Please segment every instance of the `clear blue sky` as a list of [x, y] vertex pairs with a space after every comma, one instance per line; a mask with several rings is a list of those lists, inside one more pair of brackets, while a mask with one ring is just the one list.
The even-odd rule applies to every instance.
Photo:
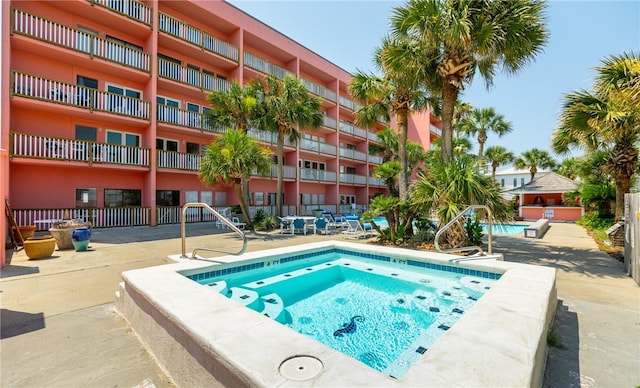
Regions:
[[[548, 151], [559, 161], [563, 158], [553, 154], [550, 144], [552, 134], [556, 126], [564, 94], [583, 89], [590, 89], [595, 73], [594, 69], [606, 57], [632, 51], [640, 51], [640, 0], [604, 1], [550, 1], [547, 11], [550, 38], [543, 53], [532, 63], [514, 76], [500, 74], [495, 78], [493, 87], [487, 91], [484, 80], [478, 77], [462, 94], [461, 99], [477, 108], [492, 107], [512, 123], [513, 131], [500, 138], [490, 133], [486, 146], [502, 145], [517, 155], [534, 147]], [[353, 74], [358, 69], [373, 72], [372, 53], [388, 30], [389, 17], [393, 8], [402, 5], [403, 1], [357, 1], [327, 0], [321, 1], [227, 0], [233, 5]]]

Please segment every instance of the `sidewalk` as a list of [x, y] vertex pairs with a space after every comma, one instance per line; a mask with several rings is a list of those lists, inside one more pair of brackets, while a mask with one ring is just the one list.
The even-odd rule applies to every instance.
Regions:
[[[173, 387], [125, 322], [114, 310], [115, 292], [123, 271], [168, 263], [167, 255], [181, 253], [180, 225], [94, 230], [90, 252], [56, 251], [53, 258], [29, 261], [23, 251], [7, 252], [10, 262], [1, 272], [1, 387], [67, 387], [71, 386], [112, 387]], [[494, 236], [494, 251], [504, 253], [505, 260], [557, 267], [558, 307], [554, 331], [566, 349], [550, 348], [545, 379], [545, 387], [592, 386], [635, 386], [640, 384], [640, 288], [622, 272], [622, 264], [597, 250], [597, 246], [581, 227], [571, 224], [553, 223], [543, 239], [538, 240], [502, 235]], [[187, 228], [187, 251], [200, 247], [240, 250], [240, 241], [229, 233], [221, 233], [207, 224], [189, 224]], [[269, 234], [250, 235], [248, 251], [252, 251], [334, 238], [343, 240], [343, 236], [284, 236]]]

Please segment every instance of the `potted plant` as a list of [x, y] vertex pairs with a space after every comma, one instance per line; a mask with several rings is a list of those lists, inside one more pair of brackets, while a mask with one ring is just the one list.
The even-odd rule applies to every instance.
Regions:
[[23, 245], [26, 255], [31, 259], [40, 259], [50, 257], [55, 249], [56, 245], [56, 240], [52, 236], [48, 235], [48, 236], [31, 237], [24, 239]]
[[313, 210], [313, 213], [316, 218], [322, 218], [322, 215], [324, 210], [320, 208], [318, 208]]
[[59, 250], [74, 249], [73, 241], [72, 236], [74, 229], [81, 228], [90, 227], [91, 223], [87, 223], [80, 220], [62, 220], [62, 221], [53, 223], [49, 231], [55, 240], [57, 246]]

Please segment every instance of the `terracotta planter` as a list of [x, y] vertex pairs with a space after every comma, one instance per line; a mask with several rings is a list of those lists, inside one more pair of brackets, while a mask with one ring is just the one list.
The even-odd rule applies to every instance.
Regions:
[[25, 240], [23, 245], [26, 255], [31, 259], [40, 259], [50, 257], [54, 251], [56, 246], [56, 241], [53, 237], [49, 236], [41, 236], [39, 237], [32, 237]]
[[23, 240], [25, 240], [29, 238], [34, 237], [36, 226], [34, 225], [28, 225], [24, 226], [18, 226], [18, 230], [19, 230]]

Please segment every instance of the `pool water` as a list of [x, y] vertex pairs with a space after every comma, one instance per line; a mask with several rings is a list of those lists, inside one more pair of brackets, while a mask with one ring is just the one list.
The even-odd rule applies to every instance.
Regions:
[[[529, 226], [529, 224], [492, 224], [492, 233], [499, 234], [508, 234], [512, 235], [523, 234], [525, 228]], [[482, 222], [483, 233], [488, 233], [487, 224]]]
[[385, 374], [399, 378], [427, 351], [429, 347], [465, 313], [497, 280], [489, 278], [423, 268], [353, 256], [346, 253], [331, 252], [315, 254], [297, 263], [282, 264], [225, 276], [224, 279], [205, 279], [199, 281], [235, 300], [301, 333], [317, 340]]

